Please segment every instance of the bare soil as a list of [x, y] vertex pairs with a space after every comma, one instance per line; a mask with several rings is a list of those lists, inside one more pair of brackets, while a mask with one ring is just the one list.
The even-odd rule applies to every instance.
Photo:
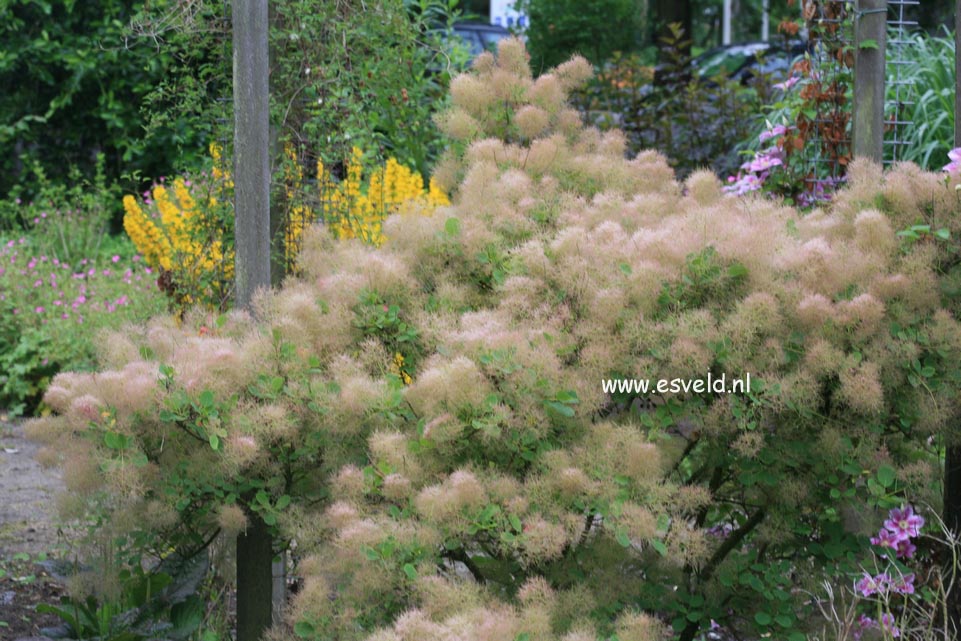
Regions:
[[56, 617], [36, 613], [35, 608], [38, 603], [57, 604], [64, 589], [59, 581], [50, 576], [44, 565], [58, 554], [58, 531], [54, 503], [55, 494], [63, 487], [59, 471], [41, 468], [34, 458], [39, 446], [23, 437], [22, 423], [6, 421], [0, 415], [0, 641], [7, 641], [40, 636], [40, 628], [58, 624]]

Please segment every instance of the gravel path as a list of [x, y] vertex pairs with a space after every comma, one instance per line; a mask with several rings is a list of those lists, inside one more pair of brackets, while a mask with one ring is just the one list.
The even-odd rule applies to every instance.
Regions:
[[38, 603], [58, 604], [63, 591], [62, 584], [48, 573], [45, 559], [58, 557], [58, 531], [54, 498], [62, 486], [59, 470], [41, 468], [35, 459], [39, 446], [23, 437], [22, 422], [4, 421], [0, 412], [0, 641], [41, 641], [40, 630], [45, 627], [58, 625], [60, 621], [54, 615], [37, 613], [35, 609]]
[[53, 498], [62, 487], [59, 470], [41, 468], [34, 458], [40, 447], [23, 436], [22, 423], [0, 422], [0, 559], [7, 559], [15, 554], [23, 552], [33, 555], [53, 551], [57, 543], [56, 511]]

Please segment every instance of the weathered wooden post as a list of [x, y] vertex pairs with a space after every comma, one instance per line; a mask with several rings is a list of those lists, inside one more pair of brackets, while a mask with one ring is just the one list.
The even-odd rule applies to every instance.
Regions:
[[235, 119], [234, 142], [235, 219], [236, 251], [236, 307], [249, 309], [256, 289], [270, 287], [270, 195], [268, 51], [268, 0], [234, 0], [233, 5], [233, 92]]
[[[249, 310], [257, 290], [270, 287], [270, 199], [268, 49], [268, 0], [234, 0], [232, 5], [233, 48], [235, 230], [236, 307]], [[248, 513], [249, 528], [237, 538], [237, 641], [260, 641], [271, 624], [272, 610], [272, 539], [268, 527], [256, 513]]]
[[[953, 434], [948, 434], [945, 458], [943, 510], [942, 518], [950, 532], [956, 537], [961, 535], [961, 444], [957, 433], [961, 428], [956, 426]], [[955, 85], [955, 103], [954, 114], [955, 118], [954, 141], [954, 148], [961, 147], [961, 0], [957, 0], [955, 11], [955, 66], [956, 70]], [[953, 573], [955, 581], [948, 596], [948, 620], [947, 625], [951, 626], [951, 633], [956, 635], [961, 629], [961, 577], [957, 576], [958, 568], [948, 568], [950, 578]], [[949, 562], [953, 557], [949, 552], [946, 556]]]
[[883, 136], [885, 89], [885, 57], [887, 0], [857, 0], [855, 15], [855, 65], [853, 129], [853, 152], [856, 157], [867, 157], [879, 163], [883, 161]]
[[955, 11], [955, 20], [956, 76], [955, 81], [956, 89], [955, 112], [955, 148], [961, 147], [961, 45], [961, 14], [961, 0], [957, 0]]

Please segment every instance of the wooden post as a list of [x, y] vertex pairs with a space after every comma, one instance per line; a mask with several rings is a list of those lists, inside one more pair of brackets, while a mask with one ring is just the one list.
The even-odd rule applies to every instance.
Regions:
[[957, 0], [955, 11], [955, 22], [956, 74], [955, 83], [956, 87], [955, 114], [955, 148], [961, 147], [961, 0]]
[[[270, 199], [268, 49], [268, 0], [234, 0], [232, 4], [233, 48], [234, 146], [236, 307], [250, 310], [256, 290], [270, 287]], [[272, 622], [272, 538], [268, 527], [256, 513], [248, 511], [249, 526], [237, 539], [237, 641], [261, 641]]]
[[236, 306], [248, 310], [256, 290], [270, 286], [270, 196], [268, 52], [268, 0], [233, 0], [233, 62], [235, 127], [234, 134], [235, 227], [236, 245]]
[[867, 157], [879, 163], [883, 161], [883, 132], [886, 70], [885, 64], [887, 0], [857, 0], [855, 14], [855, 71], [853, 127], [853, 152], [856, 157]]
[[[943, 509], [942, 518], [949, 531], [956, 537], [961, 534], [961, 445], [957, 433], [959, 429], [956, 425], [946, 436]], [[961, 0], [957, 0], [955, 10], [955, 41], [956, 55], [955, 102], [954, 113], [955, 117], [954, 148], [961, 147]], [[947, 597], [947, 624], [951, 629], [951, 633], [956, 635], [961, 629], [961, 577], [954, 576], [955, 582]], [[948, 568], [949, 576], [957, 572], [957, 568]], [[952, 555], [949, 550], [945, 558], [951, 563]]]
[[[722, 9], [722, 45], [729, 45], [732, 41], [732, 0], [723, 0]], [[689, 37], [689, 34], [684, 34]]]
[[764, 42], [768, 42], [770, 37], [770, 0], [762, 0], [762, 21], [761, 40]]

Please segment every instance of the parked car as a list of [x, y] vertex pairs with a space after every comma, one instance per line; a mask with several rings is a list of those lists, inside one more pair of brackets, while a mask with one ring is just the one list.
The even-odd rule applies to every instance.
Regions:
[[712, 49], [694, 58], [691, 62], [691, 68], [703, 79], [713, 78], [720, 75], [747, 85], [754, 77], [767, 76], [778, 81], [786, 79], [793, 61], [807, 51], [807, 46], [801, 42], [793, 42], [787, 45], [774, 42], [753, 42], [722, 46]]
[[471, 59], [485, 51], [496, 51], [497, 42], [511, 35], [510, 31], [502, 26], [477, 22], [458, 22], [453, 25], [454, 36], [462, 40], [469, 50]]

